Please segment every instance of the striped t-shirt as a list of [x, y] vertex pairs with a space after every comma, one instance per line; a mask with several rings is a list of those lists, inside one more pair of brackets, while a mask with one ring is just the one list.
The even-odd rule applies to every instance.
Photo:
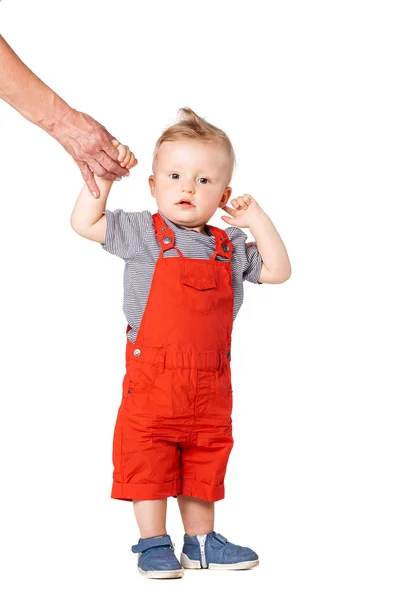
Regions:
[[[156, 235], [151, 211], [126, 212], [121, 209], [113, 211], [106, 210], [106, 230], [105, 243], [100, 245], [107, 251], [125, 260], [123, 310], [131, 329], [127, 336], [132, 343], [135, 341], [147, 302], [156, 263], [161, 251]], [[231, 259], [232, 273], [232, 285], [234, 293], [234, 320], [242, 304], [244, 296], [243, 285], [244, 279], [256, 284], [261, 273], [262, 259], [255, 242], [244, 242], [248, 237], [244, 231], [238, 227], [230, 226], [224, 230], [234, 246]], [[189, 230], [169, 220], [158, 210], [167, 225], [172, 228], [175, 238], [175, 246], [179, 248], [184, 257], [191, 258], [209, 259], [215, 250], [215, 238], [208, 229], [207, 236], [195, 230]], [[178, 256], [177, 252], [172, 248], [163, 252], [165, 257]], [[227, 258], [217, 255], [216, 260], [227, 260]]]

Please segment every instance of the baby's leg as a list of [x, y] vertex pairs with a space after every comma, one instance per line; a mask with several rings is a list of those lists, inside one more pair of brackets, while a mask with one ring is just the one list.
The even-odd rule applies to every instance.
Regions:
[[185, 533], [190, 536], [206, 534], [214, 529], [214, 502], [210, 502], [189, 496], [178, 495], [177, 499], [184, 527]]
[[140, 532], [140, 536], [142, 539], [166, 534], [166, 520], [167, 498], [161, 498], [163, 499], [149, 500], [133, 500], [134, 511], [136, 519]]

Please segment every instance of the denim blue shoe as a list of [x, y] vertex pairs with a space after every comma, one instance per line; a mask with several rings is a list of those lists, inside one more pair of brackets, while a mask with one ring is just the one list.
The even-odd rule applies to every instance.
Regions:
[[145, 578], [179, 578], [184, 576], [184, 570], [174, 554], [174, 547], [169, 535], [162, 535], [149, 538], [139, 538], [138, 544], [132, 546], [132, 552], [139, 553], [138, 560], [138, 570]]
[[182, 566], [187, 569], [197, 569], [206, 568], [210, 569], [231, 570], [248, 569], [259, 565], [258, 555], [249, 548], [236, 545], [230, 542], [223, 536], [211, 530], [208, 534], [193, 536], [184, 535], [184, 545], [182, 549], [181, 560]]

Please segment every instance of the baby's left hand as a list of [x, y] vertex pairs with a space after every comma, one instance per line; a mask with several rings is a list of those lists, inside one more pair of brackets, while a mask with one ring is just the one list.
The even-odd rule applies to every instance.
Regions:
[[254, 220], [257, 219], [262, 212], [262, 209], [253, 197], [248, 194], [235, 198], [230, 201], [235, 210], [227, 206], [221, 208], [231, 215], [231, 217], [224, 216], [220, 217], [229, 225], [243, 228], [249, 228]]

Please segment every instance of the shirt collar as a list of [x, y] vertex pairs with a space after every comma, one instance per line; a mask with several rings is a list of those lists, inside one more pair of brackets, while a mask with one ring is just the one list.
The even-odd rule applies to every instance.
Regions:
[[[165, 221], [169, 227], [171, 227], [174, 231], [174, 229], [178, 229], [181, 231], [185, 231], [191, 233], [196, 233], [204, 237], [201, 233], [195, 230], [188, 229], [170, 220], [163, 214], [162, 214], [160, 210], [157, 211]], [[208, 227], [207, 225], [205, 226], [208, 236], [210, 237], [212, 236], [211, 232]]]

